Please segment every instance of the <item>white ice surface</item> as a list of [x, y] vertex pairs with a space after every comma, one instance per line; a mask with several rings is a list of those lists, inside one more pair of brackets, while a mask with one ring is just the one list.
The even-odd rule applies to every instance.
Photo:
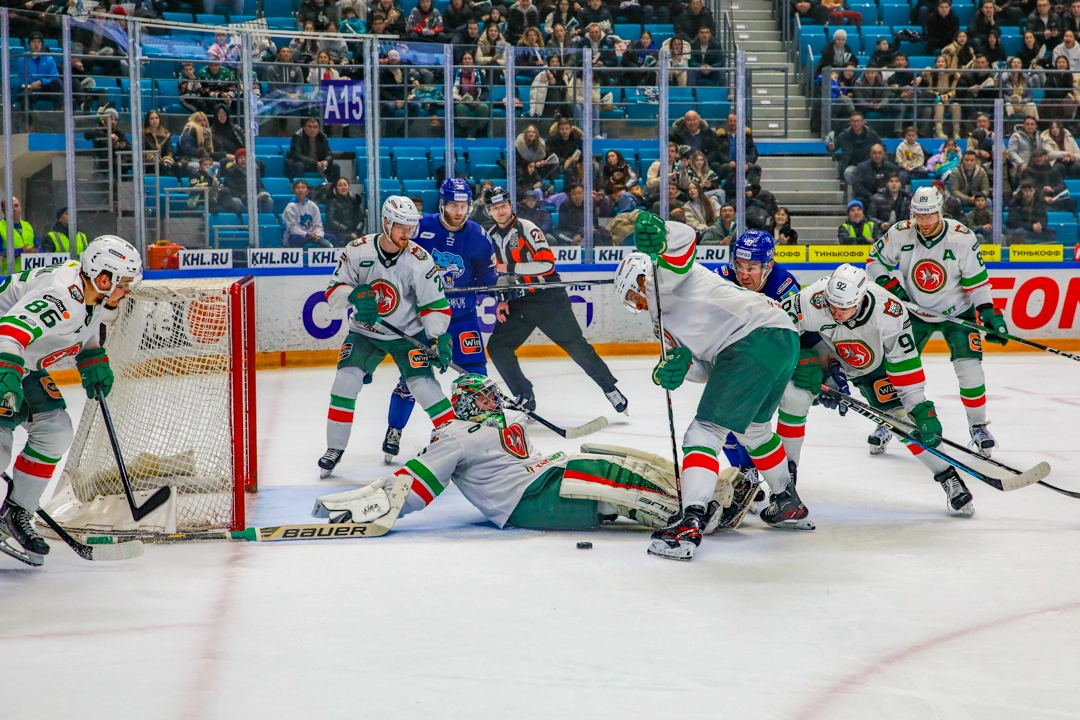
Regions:
[[[495, 529], [451, 487], [431, 508], [402, 520], [388, 537], [369, 540], [260, 544], [229, 543], [149, 547], [139, 560], [113, 564], [84, 562], [57, 541], [43, 569], [30, 569], [0, 556], [0, 719], [47, 718], [151, 719], [346, 718], [589, 718], [638, 717], [891, 719], [1080, 718], [1080, 502], [1036, 486], [1005, 495], [968, 478], [978, 512], [970, 521], [947, 516], [944, 494], [920, 465], [895, 443], [883, 457], [867, 456], [869, 421], [815, 408], [810, 417], [798, 488], [819, 528], [812, 534], [765, 529], [752, 515], [740, 532], [706, 538], [692, 564], [647, 557], [644, 532], [548, 533]], [[319, 482], [315, 462], [322, 452], [331, 369], [266, 371], [259, 374], [260, 493], [247, 506], [252, 524], [308, 521], [313, 497], [335, 485], [356, 486], [384, 473], [379, 446], [394, 372], [383, 366], [361, 396], [353, 440], [334, 479]], [[1044, 459], [1054, 467], [1050, 482], [1080, 491], [1076, 429], [1080, 416], [1080, 368], [1047, 355], [994, 355], [987, 362], [991, 427], [1002, 447], [994, 457], [1024, 468]], [[648, 380], [649, 358], [619, 358], [610, 363], [630, 400], [631, 418], [618, 420], [598, 389], [568, 360], [527, 361], [543, 416], [574, 425], [604, 413], [615, 422], [593, 439], [669, 453], [663, 393]], [[947, 435], [966, 440], [965, 422], [952, 369], [942, 355], [926, 357], [930, 397], [938, 402]], [[679, 432], [691, 419], [702, 386], [689, 385], [673, 395]], [[423, 445], [430, 425], [418, 410], [404, 436], [402, 455]], [[545, 452], [576, 447], [538, 426], [530, 427]], [[81, 388], [64, 387], [77, 419]], [[589, 552], [574, 548], [584, 538], [595, 544]]]

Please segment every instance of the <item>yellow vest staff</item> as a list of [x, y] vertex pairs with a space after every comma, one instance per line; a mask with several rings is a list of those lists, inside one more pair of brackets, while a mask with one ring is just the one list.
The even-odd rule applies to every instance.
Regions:
[[[35, 243], [34, 230], [24, 219], [14, 234], [14, 247], [16, 251], [34, 247]], [[6, 248], [7, 244], [7, 220], [0, 220], [0, 256], [0, 275], [8, 275]], [[21, 257], [15, 257], [15, 272], [19, 272], [22, 268]]]

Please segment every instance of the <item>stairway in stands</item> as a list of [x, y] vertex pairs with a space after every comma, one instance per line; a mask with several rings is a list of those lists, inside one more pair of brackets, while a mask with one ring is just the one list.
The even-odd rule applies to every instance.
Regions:
[[[821, 147], [810, 131], [809, 112], [797, 66], [790, 61], [780, 38], [779, 19], [773, 17], [771, 0], [733, 0], [732, 11], [737, 43], [746, 53], [752, 93], [752, 127], [755, 140], [763, 151], [759, 162], [763, 170], [763, 187], [774, 193], [780, 205], [788, 207], [793, 216], [793, 227], [799, 234], [801, 242], [836, 242], [836, 230], [846, 215], [844, 194], [837, 176], [835, 162], [821, 153]], [[785, 73], [780, 67], [786, 68], [787, 105], [785, 110]]]

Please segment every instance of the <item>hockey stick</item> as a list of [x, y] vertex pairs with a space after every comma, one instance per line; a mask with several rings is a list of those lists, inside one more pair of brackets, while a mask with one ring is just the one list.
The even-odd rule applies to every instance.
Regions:
[[[673, 408], [670, 389], [665, 388], [668, 421], [674, 467], [675, 480], [680, 509], [682, 508], [682, 493], [678, 451], [673, 416]], [[652, 264], [652, 271], [656, 303], [657, 319], [660, 338], [660, 360], [662, 364], [666, 359], [665, 342], [665, 334], [659, 290], [658, 269], [656, 260]]]
[[[973, 477], [1001, 491], [1012, 491], [1036, 483], [1050, 474], [1049, 463], [1041, 462], [1029, 470], [1021, 472], [1009, 468], [1015, 475], [1004, 479], [1000, 479], [989, 476], [934, 448], [929, 447], [921, 442], [913, 435], [900, 425], [901, 421], [886, 413], [882, 413], [854, 398], [837, 392], [822, 384], [822, 392], [839, 403], [845, 403], [859, 414], [887, 428], [895, 434], [911, 443], [915, 444], [952, 466], [964, 471]], [[943, 437], [943, 441], [981, 459], [985, 459]]]
[[551, 288], [565, 288], [583, 285], [590, 285], [613, 284], [615, 279], [590, 279], [574, 281], [562, 281], [512, 285], [501, 285], [458, 288], [451, 288], [444, 291], [445, 295], [455, 295], [473, 293], [495, 292], [521, 290], [531, 290]]
[[101, 383], [96, 383], [94, 388], [115, 458], [125, 495], [133, 518], [136, 522], [157, 509], [167, 501], [171, 494], [171, 488], [167, 486], [160, 488], [147, 499], [142, 506], [137, 505], [119, 444], [116, 432], [105, 400]]
[[[562, 428], [550, 422], [533, 412], [515, 405], [510, 405], [511, 408], [522, 412], [564, 438], [575, 439], [592, 434], [606, 427], [609, 423], [608, 419], [602, 416], [582, 425], [569, 428]], [[429, 359], [432, 359], [433, 348], [406, 334], [398, 328], [380, 318], [379, 323], [386, 327], [394, 333], [411, 344], [417, 349], [424, 351]], [[449, 367], [459, 373], [466, 374], [466, 370], [451, 361]]]
[[910, 303], [904, 303], [909, 312], [916, 316], [921, 315], [925, 317], [936, 317], [970, 329], [999, 337], [1003, 337], [1010, 341], [1064, 357], [1076, 361], [1080, 361], [1080, 355], [1075, 354], [1064, 351], [1036, 342], [1005, 333], [996, 333], [991, 329], [960, 318], [952, 317], [922, 308]]
[[138, 540], [133, 540], [120, 543], [114, 543], [113, 538], [106, 536], [96, 536], [92, 539], [99, 541], [92, 544], [83, 544], [74, 538], [41, 508], [36, 512], [54, 532], [78, 555], [82, 558], [89, 561], [115, 561], [131, 559], [140, 556], [144, 553], [144, 544]]

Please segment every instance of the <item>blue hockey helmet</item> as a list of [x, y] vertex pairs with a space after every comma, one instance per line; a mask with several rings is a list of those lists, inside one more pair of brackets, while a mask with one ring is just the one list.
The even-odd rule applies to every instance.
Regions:
[[736, 259], [754, 262], [760, 262], [764, 266], [774, 259], [774, 239], [770, 233], [764, 230], [752, 229], [743, 233], [732, 245], [729, 265], [734, 271]]
[[462, 202], [471, 203], [473, 198], [471, 188], [469, 184], [466, 180], [461, 178], [452, 177], [444, 180], [441, 185], [439, 190], [440, 200], [443, 202]]

